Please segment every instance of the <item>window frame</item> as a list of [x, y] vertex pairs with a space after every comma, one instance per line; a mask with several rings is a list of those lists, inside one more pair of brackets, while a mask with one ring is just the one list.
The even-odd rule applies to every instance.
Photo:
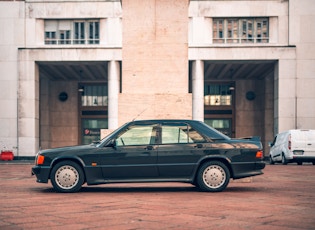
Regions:
[[[48, 19], [44, 21], [44, 44], [47, 45], [96, 45], [100, 44], [100, 19], [72, 20], [56, 20]], [[67, 29], [63, 28], [67, 26]], [[64, 24], [69, 24], [65, 26]], [[91, 28], [91, 24], [92, 26], [92, 31]]]
[[[160, 127], [160, 144], [163, 145], [175, 145], [180, 144], [178, 145], [185, 144], [190, 144], [203, 143], [207, 142], [205, 137], [199, 132], [197, 130], [187, 123], [179, 122], [164, 122], [166, 123], [162, 123]], [[165, 127], [174, 127], [178, 129], [178, 136], [173, 139], [177, 139], [177, 141], [171, 142], [163, 142], [163, 132]], [[203, 139], [198, 141], [199, 140], [192, 138], [191, 134], [193, 133], [197, 133], [200, 139], [201, 138]], [[183, 139], [180, 137], [182, 133], [185, 133], [186, 137], [186, 141], [184, 142], [183, 143]], [[186, 127], [186, 131], [183, 129], [181, 128]]]
[[269, 18], [265, 17], [250, 17], [248, 18], [244, 17], [238, 18], [232, 17], [230, 18], [213, 18], [212, 32], [212, 36], [213, 44], [265, 44], [270, 42], [269, 34]]
[[[155, 145], [157, 140], [157, 124], [153, 123], [154, 124], [140, 125], [132, 125], [130, 126], [122, 132], [119, 133], [115, 138], [115, 146], [118, 147], [138, 146], [144, 146]], [[148, 136], [144, 136], [141, 138], [147, 138], [148, 140], [148, 142], [144, 143], [145, 142], [131, 143], [131, 144], [127, 142], [125, 143], [126, 140], [130, 141], [127, 139], [123, 139], [124, 135], [129, 134], [131, 133], [129, 132], [135, 132], [130, 134], [137, 134], [137, 133], [142, 127], [145, 132], [150, 131], [150, 135]], [[128, 138], [134, 139], [134, 137], [130, 137]], [[151, 128], [151, 132], [150, 130]]]

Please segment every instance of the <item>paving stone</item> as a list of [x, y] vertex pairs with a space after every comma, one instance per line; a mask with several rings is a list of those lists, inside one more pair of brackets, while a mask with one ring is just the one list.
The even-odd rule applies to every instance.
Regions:
[[236, 183], [230, 183], [225, 191], [218, 193], [199, 192], [193, 185], [181, 183], [155, 183], [113, 184], [93, 186], [84, 186], [80, 192], [71, 194], [56, 193], [49, 184], [36, 184], [35, 177], [30, 174], [32, 164], [28, 163], [23, 164], [12, 162], [10, 163], [0, 163], [0, 229], [69, 229], [234, 229], [280, 230], [291, 229], [314, 229], [315, 223], [315, 168], [312, 164], [267, 165], [263, 175], [252, 177], [250, 181], [240, 181]]

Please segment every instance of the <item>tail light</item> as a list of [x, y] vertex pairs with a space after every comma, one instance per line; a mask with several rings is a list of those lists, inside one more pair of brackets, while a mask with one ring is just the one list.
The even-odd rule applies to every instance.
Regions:
[[288, 145], [288, 149], [291, 150], [291, 135], [289, 135]]
[[256, 152], [256, 158], [263, 159], [264, 157], [263, 152], [264, 151], [260, 150]]

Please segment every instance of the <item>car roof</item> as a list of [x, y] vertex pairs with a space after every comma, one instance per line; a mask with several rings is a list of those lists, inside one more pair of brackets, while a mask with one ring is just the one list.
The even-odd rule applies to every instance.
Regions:
[[170, 122], [179, 122], [194, 123], [198, 123], [201, 121], [186, 119], [150, 119], [146, 120], [134, 120], [130, 122], [127, 123], [136, 123], [134, 124], [141, 123], [153, 123]]

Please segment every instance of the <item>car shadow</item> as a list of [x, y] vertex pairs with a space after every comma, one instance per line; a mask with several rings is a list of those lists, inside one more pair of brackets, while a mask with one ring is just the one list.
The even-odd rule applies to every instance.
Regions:
[[101, 186], [103, 187], [84, 187], [79, 191], [82, 193], [93, 193], [100, 192], [121, 193], [153, 193], [160, 192], [158, 193], [168, 192], [166, 193], [173, 192], [191, 192], [200, 191], [195, 187], [180, 187], [182, 186], [175, 187], [171, 187], [163, 186], [159, 187], [155, 186], [152, 187], [148, 186], [144, 186], [124, 187], [120, 187], [122, 186], [116, 187], [112, 187], [114, 186], [109, 187], [105, 187]]
[[[110, 185], [110, 187], [106, 187], [106, 185], [99, 186], [83, 186], [81, 190], [77, 193], [123, 193], [172, 193], [195, 192], [209, 194], [231, 193], [246, 192], [261, 192], [261, 189], [258, 187], [248, 187], [234, 186], [228, 187], [223, 191], [218, 193], [204, 192], [200, 191], [197, 187], [188, 185], [186, 186], [157, 186], [156, 185], [150, 186], [127, 186], [126, 187], [119, 185], [116, 186]], [[43, 189], [39, 188], [34, 188], [33, 191], [43, 193], [58, 193], [52, 188], [47, 188]]]

